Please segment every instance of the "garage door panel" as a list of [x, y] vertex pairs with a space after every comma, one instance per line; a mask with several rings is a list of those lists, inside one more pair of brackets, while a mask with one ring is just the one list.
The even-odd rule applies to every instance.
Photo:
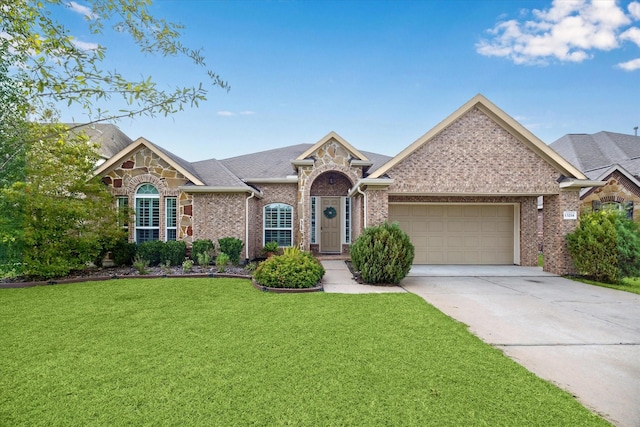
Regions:
[[419, 264], [514, 264], [514, 205], [466, 205], [462, 204], [438, 205], [400, 205], [390, 204], [389, 211], [390, 221], [398, 221], [402, 229], [408, 233], [415, 248], [415, 256], [414, 263]]

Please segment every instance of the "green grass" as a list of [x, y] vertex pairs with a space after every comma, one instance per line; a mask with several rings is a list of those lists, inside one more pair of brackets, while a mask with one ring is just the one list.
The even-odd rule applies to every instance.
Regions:
[[612, 284], [600, 282], [582, 278], [572, 278], [575, 280], [585, 283], [598, 286], [629, 292], [637, 294], [640, 294], [640, 278], [626, 278], [622, 280], [622, 283], [616, 284]]
[[0, 426], [162, 425], [263, 426], [461, 426], [485, 425], [508, 426], [597, 426], [609, 424], [584, 408], [569, 394], [540, 379], [467, 332], [465, 326], [450, 319], [413, 294], [340, 295], [336, 294], [275, 294], [258, 292], [244, 279], [161, 279], [157, 280], [120, 280], [0, 291], [0, 329], [3, 335], [0, 350]]

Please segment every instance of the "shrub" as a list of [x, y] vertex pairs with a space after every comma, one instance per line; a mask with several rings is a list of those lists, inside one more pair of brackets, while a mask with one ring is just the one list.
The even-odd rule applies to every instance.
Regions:
[[219, 273], [224, 273], [228, 264], [230, 260], [228, 255], [226, 253], [222, 252], [217, 256], [216, 261], [216, 266]]
[[320, 262], [309, 253], [300, 251], [296, 247], [296, 251], [288, 251], [285, 254], [271, 257], [259, 264], [254, 273], [254, 278], [258, 284], [268, 287], [277, 288], [308, 288], [316, 286], [324, 275], [325, 271]]
[[414, 257], [414, 247], [407, 234], [402, 231], [397, 223], [390, 224], [386, 222], [378, 226], [366, 228], [351, 246], [350, 251], [351, 259], [356, 270], [360, 272], [362, 278], [366, 283], [375, 284], [397, 284], [409, 273]]
[[199, 266], [205, 267], [209, 265], [211, 260], [209, 253], [205, 251], [197, 254], [197, 262]]
[[182, 263], [183, 272], [185, 273], [189, 273], [192, 269], [194, 264], [192, 259], [186, 258], [185, 259]]
[[272, 241], [265, 243], [265, 244], [262, 250], [262, 254], [269, 256], [269, 255], [277, 253], [279, 248], [278, 242]]
[[198, 255], [206, 252], [209, 256], [209, 260], [215, 251], [215, 246], [213, 242], [209, 239], [198, 239], [193, 242], [191, 252], [191, 257], [194, 261], [198, 261]]
[[579, 274], [584, 275], [601, 282], [615, 283], [626, 277], [640, 275], [640, 236], [637, 223], [623, 217], [619, 212], [611, 210], [603, 210], [583, 214], [575, 231], [567, 235], [567, 244], [575, 267]]
[[137, 254], [133, 262], [133, 267], [137, 270], [140, 275], [144, 275], [148, 274], [147, 268], [149, 265], [149, 261], [145, 259], [144, 259], [138, 255]]
[[223, 252], [229, 256], [229, 260], [233, 265], [237, 265], [239, 262], [241, 252], [243, 246], [243, 242], [239, 239], [231, 237], [219, 238], [218, 240], [220, 252]]
[[113, 257], [114, 264], [117, 266], [121, 266], [132, 265], [136, 253], [137, 247], [136, 243], [131, 243], [124, 239], [117, 241], [111, 250]]
[[186, 243], [183, 241], [168, 241], [163, 244], [161, 262], [164, 263], [169, 262], [169, 264], [175, 266], [180, 265], [186, 256]]
[[150, 266], [157, 266], [163, 261], [164, 242], [160, 241], [147, 241], [142, 243], [138, 244], [136, 254], [136, 258], [147, 260]]

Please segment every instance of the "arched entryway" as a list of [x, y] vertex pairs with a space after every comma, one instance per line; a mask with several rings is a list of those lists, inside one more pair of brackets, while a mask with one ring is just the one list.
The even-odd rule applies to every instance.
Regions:
[[347, 176], [337, 171], [327, 171], [318, 176], [312, 184], [310, 192], [310, 211], [311, 225], [310, 246], [312, 252], [319, 254], [339, 254], [347, 252], [351, 237], [351, 204], [347, 194], [353, 185]]

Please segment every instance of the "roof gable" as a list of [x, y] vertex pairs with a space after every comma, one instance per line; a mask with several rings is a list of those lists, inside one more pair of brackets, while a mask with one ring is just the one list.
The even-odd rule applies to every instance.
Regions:
[[191, 164], [185, 160], [161, 148], [156, 146], [144, 138], [140, 137], [99, 166], [94, 172], [95, 175], [101, 175], [120, 163], [124, 159], [142, 147], [146, 147], [182, 174], [193, 183], [197, 185], [205, 185], [198, 176]]
[[351, 155], [352, 159], [368, 162], [369, 160], [365, 155], [355, 148], [335, 132], [332, 131], [326, 135], [317, 142], [310, 147], [303, 153], [294, 160], [300, 161], [305, 160], [316, 154], [320, 150], [329, 142], [332, 140], [336, 141]]
[[555, 169], [564, 175], [581, 179], [586, 179], [584, 174], [534, 135], [515, 120], [483, 96], [478, 94], [441, 122], [406, 148], [384, 165], [371, 174], [370, 178], [378, 178], [383, 176], [392, 168], [410, 156], [422, 147], [428, 144], [439, 134], [470, 111], [476, 108], [490, 118], [499, 126], [509, 133]]

